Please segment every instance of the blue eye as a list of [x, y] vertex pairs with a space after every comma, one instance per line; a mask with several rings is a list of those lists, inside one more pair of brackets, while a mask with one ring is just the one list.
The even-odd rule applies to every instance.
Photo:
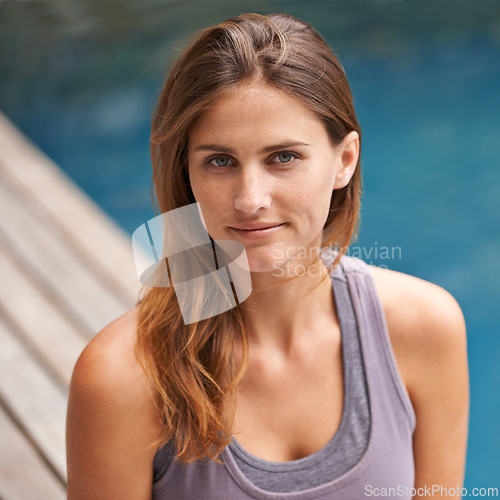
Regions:
[[209, 161], [209, 165], [210, 164], [217, 167], [225, 167], [230, 165], [231, 159], [227, 157], [223, 156], [217, 156], [219, 157], [215, 157], [210, 160]]
[[298, 157], [299, 156], [294, 153], [285, 151], [285, 152], [278, 153], [274, 158], [278, 161], [272, 161], [272, 163], [276, 163], [285, 164], [290, 163], [290, 162]]

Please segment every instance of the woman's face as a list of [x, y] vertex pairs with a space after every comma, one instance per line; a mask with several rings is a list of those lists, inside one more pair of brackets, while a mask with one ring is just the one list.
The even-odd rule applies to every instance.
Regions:
[[333, 189], [345, 186], [352, 176], [357, 161], [358, 135], [353, 131], [336, 147], [331, 143], [324, 124], [299, 100], [262, 83], [254, 83], [240, 86], [228, 92], [199, 117], [189, 136], [189, 177], [195, 199], [199, 203], [208, 232], [214, 240], [237, 240], [245, 245], [251, 272], [272, 272], [287, 262], [297, 263], [302, 259], [312, 256], [322, 242], [322, 232], [328, 213]]

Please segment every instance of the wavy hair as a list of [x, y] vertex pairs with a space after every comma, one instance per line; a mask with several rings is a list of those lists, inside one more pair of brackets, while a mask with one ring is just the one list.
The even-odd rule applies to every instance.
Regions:
[[[187, 173], [187, 154], [189, 134], [197, 119], [206, 109], [226, 92], [247, 81], [257, 79], [300, 100], [323, 122], [332, 142], [337, 145], [351, 131], [361, 132], [355, 113], [351, 91], [343, 68], [335, 55], [315, 29], [306, 23], [288, 15], [280, 14], [262, 15], [250, 13], [241, 15], [199, 32], [174, 64], [163, 86], [152, 120], [151, 147], [154, 186], [159, 210], [163, 213], [195, 202]], [[160, 445], [172, 440], [176, 444], [177, 459], [185, 463], [206, 457], [217, 460], [220, 453], [231, 441], [235, 410], [236, 388], [245, 371], [248, 357], [248, 345], [242, 308], [239, 304], [226, 312], [185, 326], [173, 288], [157, 287], [142, 289], [138, 315], [138, 332], [136, 354], [156, 390], [156, 404], [164, 424]], [[333, 191], [329, 213], [323, 231], [323, 244], [333, 245], [339, 250], [329, 270], [338, 263], [357, 231], [361, 196], [360, 158], [348, 186]], [[235, 360], [236, 345], [242, 346], [242, 361], [238, 364]], [[200, 303], [210, 292], [198, 289]]]

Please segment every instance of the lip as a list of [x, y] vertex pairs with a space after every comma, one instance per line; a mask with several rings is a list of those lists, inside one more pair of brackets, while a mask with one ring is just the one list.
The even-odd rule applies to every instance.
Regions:
[[257, 230], [269, 228], [281, 225], [284, 223], [274, 222], [257, 222], [259, 223], [255, 223], [239, 224], [239, 225], [235, 227], [231, 227], [231, 229], [242, 230]]
[[231, 227], [229, 228], [243, 238], [252, 240], [264, 238], [278, 231], [286, 223], [271, 223], [262, 222], [260, 223], [246, 224], [242, 224], [237, 227]]

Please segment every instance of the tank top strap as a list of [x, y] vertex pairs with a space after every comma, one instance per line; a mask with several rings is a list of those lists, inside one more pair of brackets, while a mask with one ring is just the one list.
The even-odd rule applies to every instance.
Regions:
[[[416, 424], [416, 416], [407, 390], [404, 384], [399, 370], [390, 338], [384, 310], [369, 266], [362, 260], [356, 257], [344, 255], [332, 275], [338, 279], [345, 278], [348, 284], [359, 327], [362, 348], [365, 353], [365, 362], [371, 375], [379, 380], [380, 384], [376, 386], [376, 391], [386, 391], [382, 395], [394, 405], [394, 396], [398, 400], [404, 411], [410, 430], [414, 431]], [[392, 383], [387, 383], [388, 379]]]

